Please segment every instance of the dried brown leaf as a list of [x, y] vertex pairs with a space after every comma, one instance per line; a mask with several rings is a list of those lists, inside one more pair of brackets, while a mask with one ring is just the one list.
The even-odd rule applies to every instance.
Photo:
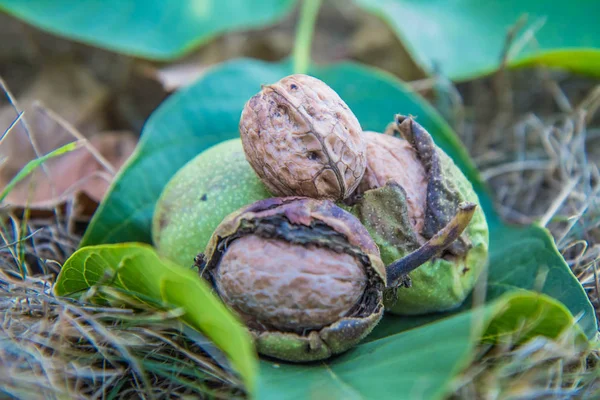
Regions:
[[[42, 170], [37, 170], [16, 186], [14, 190], [10, 192], [6, 200], [7, 204], [18, 207], [27, 206], [33, 209], [50, 209], [83, 192], [91, 201], [98, 203], [102, 200], [114, 176], [108, 173], [100, 161], [85, 146], [76, 150], [46, 162], [48, 176]], [[89, 144], [97, 149], [116, 171], [121, 167], [134, 150], [137, 139], [131, 132], [104, 132], [91, 137]], [[0, 185], [4, 185], [8, 182], [0, 180]], [[89, 202], [85, 209], [90, 210]]]
[[90, 71], [81, 66], [73, 64], [56, 64], [44, 68], [17, 100], [17, 104], [7, 104], [0, 108], [0, 133], [8, 128], [18, 116], [18, 112], [23, 111], [23, 117], [7, 134], [0, 147], [0, 155], [5, 161], [0, 172], [3, 179], [10, 179], [29, 161], [36, 157], [31, 135], [40, 154], [45, 154], [73, 140], [72, 135], [57, 121], [37, 107], [36, 102], [47, 105], [86, 137], [105, 128], [104, 110], [108, 101], [108, 89], [94, 78]]

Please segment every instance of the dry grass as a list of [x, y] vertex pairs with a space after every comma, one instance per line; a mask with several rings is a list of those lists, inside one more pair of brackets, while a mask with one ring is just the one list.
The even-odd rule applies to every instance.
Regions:
[[[454, 124], [490, 188], [498, 211], [506, 221], [518, 224], [540, 223], [552, 232], [558, 248], [583, 286], [600, 316], [598, 264], [600, 257], [600, 177], [598, 167], [600, 159], [600, 118], [597, 112], [600, 105], [600, 82], [541, 69], [522, 71], [501, 71], [493, 77], [459, 85], [438, 93], [438, 104], [443, 104], [442, 110]], [[600, 350], [597, 342], [590, 347], [574, 347], [568, 336], [557, 340], [538, 338], [520, 346], [480, 346], [476, 359], [457, 384], [456, 398], [506, 399], [529, 399], [600, 398]]]
[[536, 222], [548, 228], [554, 236], [557, 246], [584, 287], [596, 308], [600, 310], [597, 266], [600, 255], [600, 173], [598, 167], [600, 159], [600, 116], [597, 112], [600, 105], [600, 82], [542, 70], [530, 71], [504, 72], [494, 78], [465, 85], [461, 89], [465, 92], [470, 91], [469, 104], [465, 106], [465, 118], [463, 124], [462, 135], [484, 178], [490, 186], [498, 210], [506, 221], [522, 224]]
[[[162, 312], [147, 309], [117, 292], [103, 291], [120, 307], [104, 307], [83, 301], [77, 302], [55, 298], [51, 292], [54, 272], [75, 248], [78, 239], [66, 230], [66, 217], [44, 225], [31, 239], [2, 248], [0, 263], [0, 391], [17, 398], [206, 398], [233, 398], [243, 396], [240, 383], [230, 370], [223, 355], [198, 333], [184, 327], [177, 319], [180, 311]], [[19, 230], [4, 226], [4, 239], [12, 244], [20, 234]], [[27, 259], [36, 260], [29, 268], [19, 261], [19, 252]], [[40, 221], [30, 221], [30, 226], [36, 226]]]
[[[56, 276], [65, 260], [76, 250], [88, 221], [82, 215], [89, 211], [91, 200], [85, 196], [74, 196], [73, 200], [49, 210], [0, 209], [0, 397], [36, 399], [81, 398], [242, 398], [245, 392], [223, 354], [201, 335], [179, 322], [180, 310], [165, 312], [149, 309], [123, 294], [108, 288], [93, 288], [78, 301], [55, 298], [51, 291]], [[111, 300], [112, 308], [92, 303], [93, 294], [100, 290]], [[20, 120], [24, 120], [15, 101], [0, 81]], [[67, 126], [67, 130], [78, 140], [82, 140], [76, 130]], [[36, 134], [25, 127], [33, 145]]]
[[600, 397], [600, 354], [597, 349], [590, 348], [584, 345], [575, 345], [572, 337], [573, 331], [570, 331], [557, 340], [540, 337], [535, 338], [521, 345], [504, 344], [500, 346], [481, 345], [478, 349], [475, 359], [469, 367], [456, 382], [454, 398], [475, 399], [570, 399], [574, 398], [591, 399]]

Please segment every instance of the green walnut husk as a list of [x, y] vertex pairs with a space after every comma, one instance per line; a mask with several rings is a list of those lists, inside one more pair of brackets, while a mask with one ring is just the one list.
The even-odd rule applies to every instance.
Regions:
[[217, 227], [204, 253], [196, 258], [201, 275], [211, 283], [222, 300], [242, 319], [254, 338], [257, 351], [264, 355], [292, 362], [304, 362], [320, 360], [345, 351], [359, 343], [377, 324], [383, 313], [383, 295], [386, 284], [386, 272], [377, 247], [360, 221], [330, 201], [295, 197], [263, 199], [230, 215]]
[[[393, 132], [410, 143], [426, 172], [427, 186], [424, 224], [420, 232], [416, 233], [409, 217], [407, 197], [411, 195], [398, 182], [388, 181], [384, 186], [366, 191], [355, 196], [351, 210], [366, 227], [380, 249], [383, 262], [389, 265], [415, 251], [427, 240], [431, 239], [457, 215], [461, 204], [468, 203], [479, 204], [479, 200], [470, 183], [449, 157], [435, 145], [429, 133], [411, 118], [397, 116]], [[438, 255], [409, 274], [411, 287], [389, 288], [385, 298], [386, 311], [397, 314], [414, 315], [450, 310], [460, 306], [471, 291], [488, 262], [489, 233], [487, 223], [481, 207], [476, 207], [470, 222], [459, 238]]]
[[233, 139], [218, 144], [206, 150], [183, 166], [171, 179], [165, 187], [157, 203], [153, 219], [152, 232], [154, 244], [160, 254], [183, 266], [192, 266], [199, 249], [205, 248], [212, 234], [223, 218], [239, 208], [258, 200], [270, 197], [270, 194], [247, 162], [240, 139]]

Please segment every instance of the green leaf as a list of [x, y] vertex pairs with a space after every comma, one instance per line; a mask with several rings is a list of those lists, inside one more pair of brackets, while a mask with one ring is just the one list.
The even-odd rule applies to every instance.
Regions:
[[[352, 63], [344, 63], [331, 66], [314, 68], [309, 72], [332, 86], [355, 112], [364, 129], [382, 131], [397, 112], [413, 114], [432, 134], [437, 144], [444, 148], [473, 183], [479, 195], [490, 226], [491, 248], [486, 315], [500, 315], [484, 336], [486, 340], [503, 340], [526, 324], [530, 337], [537, 334], [553, 337], [575, 323], [571, 314], [578, 316], [580, 328], [590, 337], [596, 333], [595, 313], [583, 289], [558, 252], [548, 232], [537, 226], [517, 228], [504, 225], [494, 211], [491, 200], [464, 148], [442, 118], [422, 99], [390, 75]], [[263, 84], [274, 82], [292, 72], [290, 63], [271, 64], [250, 60], [236, 60], [218, 66], [193, 85], [174, 94], [154, 113], [147, 123], [137, 151], [115, 182], [91, 224], [84, 239], [87, 244], [138, 240], [150, 242], [150, 224], [154, 205], [166, 182], [184, 164], [209, 146], [238, 135], [237, 127], [242, 106]], [[262, 361], [259, 388], [260, 398], [347, 397], [421, 396], [434, 399], [447, 393], [449, 382], [471, 357], [471, 350], [488, 320], [475, 315], [469, 299], [460, 311], [419, 317], [400, 317], [386, 316], [365, 344], [325, 363], [295, 366]], [[551, 298], [524, 291], [524, 289], [535, 289], [565, 304], [567, 308]], [[479, 330], [472, 327], [471, 322], [480, 324]]]
[[[452, 381], [458, 372], [468, 364], [473, 354], [473, 347], [478, 341], [497, 342], [509, 338], [509, 343], [514, 343], [516, 336], [521, 342], [536, 335], [555, 338], [573, 325], [573, 318], [565, 307], [549, 297], [524, 291], [506, 294], [486, 307], [470, 310], [449, 318], [401, 333], [392, 335], [363, 344], [326, 363], [311, 366], [282, 364], [265, 361], [261, 362], [257, 398], [264, 399], [342, 398], [347, 399], [433, 399], [444, 398], [450, 393]], [[527, 328], [526, 332], [522, 332], [524, 324]]]
[[492, 250], [490, 260], [487, 294], [488, 300], [496, 298], [505, 292], [523, 288], [535, 290], [548, 295], [562, 302], [571, 312], [575, 317], [580, 317], [579, 324], [589, 338], [594, 337], [598, 328], [594, 310], [585, 292], [556, 248], [553, 238], [547, 230], [537, 226], [520, 229], [498, 224], [490, 232], [490, 246]]
[[[81, 246], [96, 244], [132, 241], [151, 243], [151, 222], [155, 204], [162, 190], [172, 175], [188, 161], [207, 148], [224, 140], [239, 137], [238, 126], [240, 113], [246, 101], [258, 91], [261, 83], [273, 82], [290, 73], [291, 64], [270, 65], [266, 69], [263, 63], [244, 61], [225, 64], [207, 73], [208, 78], [191, 87], [181, 90], [167, 99], [151, 116], [146, 123], [138, 147], [114, 182], [106, 198], [101, 204], [84, 236]], [[243, 74], [238, 79], [234, 76], [239, 73]]]
[[184, 322], [205, 335], [227, 354], [233, 366], [240, 375], [249, 390], [253, 388], [257, 367], [257, 362], [249, 333], [213, 294], [207, 284], [193, 271], [174, 264], [168, 260], [160, 258], [152, 247], [144, 244], [126, 243], [122, 244], [85, 247], [75, 252], [63, 265], [53, 290], [56, 296], [77, 297], [94, 285], [106, 285], [125, 290], [128, 294], [149, 305], [163, 309], [172, 308], [181, 308], [185, 313], [182, 318]]
[[542, 336], [557, 339], [574, 325], [576, 336], [572, 339], [579, 340], [585, 340], [585, 334], [575, 325], [573, 317], [565, 306], [561, 303], [548, 296], [525, 291], [507, 293], [495, 302], [494, 313], [480, 339], [485, 342], [514, 344], [515, 343], [523, 343], [537, 336]]
[[[134, 155], [115, 181], [109, 193], [97, 212], [84, 237], [84, 245], [112, 242], [141, 241], [150, 243], [151, 220], [154, 206], [163, 188], [172, 175], [189, 160], [208, 147], [219, 142], [239, 135], [237, 128], [241, 111], [246, 101], [259, 90], [261, 84], [271, 83], [292, 72], [290, 63], [271, 64], [252, 60], [236, 60], [218, 66], [193, 85], [179, 91], [164, 102], [148, 120], [139, 145]], [[464, 148], [450, 128], [431, 106], [391, 75], [352, 63], [345, 63], [326, 67], [314, 68], [311, 73], [332, 86], [354, 111], [364, 129], [382, 131], [397, 112], [415, 115], [423, 126], [429, 130], [437, 144], [449, 154], [474, 185], [486, 214], [490, 230], [490, 263], [488, 285], [488, 301], [496, 298], [505, 292], [517, 289], [536, 289], [563, 302], [574, 315], [581, 315], [580, 326], [590, 338], [597, 331], [594, 311], [583, 289], [559, 253], [547, 231], [537, 226], [517, 228], [504, 225], [493, 209], [492, 202]], [[445, 313], [425, 317], [397, 318], [389, 317], [376, 329], [375, 336], [394, 333], [444, 317]]]
[[[403, 41], [407, 49], [422, 68], [431, 73], [438, 67], [442, 74], [456, 80], [464, 80], [492, 72], [498, 68], [508, 31], [523, 16], [527, 17], [526, 26], [520, 30], [514, 42], [514, 54], [510, 53], [509, 66], [543, 65], [563, 68], [600, 77], [600, 37], [597, 33], [600, 2], [593, 0], [585, 0], [574, 2], [551, 2], [543, 0], [515, 0], [493, 1], [459, 0], [450, 2], [442, 0], [354, 0], [358, 5], [379, 16], [389, 24]], [[531, 40], [530, 33], [534, 33], [535, 40]]]
[[46, 31], [110, 50], [150, 59], [170, 59], [180, 56], [216, 36], [229, 31], [256, 28], [275, 22], [289, 13], [295, 4], [295, 0], [263, 0], [259, 2], [250, 2], [243, 0], [179, 0], [175, 1], [153, 0], [121, 0], [117, 1], [87, 0], [72, 1], [68, 0], [0, 0], [0, 9]]
[[461, 368], [467, 365], [476, 339], [471, 332], [472, 326], [477, 320], [478, 311], [460, 314], [456, 317], [425, 326], [420, 329], [393, 335], [361, 345], [327, 362], [314, 365], [293, 365], [262, 361], [259, 376], [257, 398], [262, 400], [313, 399], [398, 399], [435, 399], [444, 397], [448, 392], [450, 382]]

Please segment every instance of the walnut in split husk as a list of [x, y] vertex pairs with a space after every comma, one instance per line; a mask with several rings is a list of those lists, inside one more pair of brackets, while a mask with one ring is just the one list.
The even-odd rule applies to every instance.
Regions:
[[198, 258], [202, 275], [210, 281], [225, 304], [238, 314], [253, 335], [258, 351], [264, 355], [295, 362], [319, 360], [344, 351], [355, 345], [370, 332], [380, 319], [383, 312], [383, 291], [386, 284], [386, 274], [377, 247], [366, 230], [357, 219], [328, 200], [289, 197], [261, 200], [230, 215], [218, 226], [207, 247], [205, 254]]
[[304, 196], [321, 199], [342, 200], [352, 194], [362, 178], [366, 165], [365, 146], [360, 125], [356, 117], [337, 93], [322, 81], [308, 75], [297, 74], [286, 77], [271, 85], [267, 85], [247, 102], [242, 113], [239, 126], [241, 137], [248, 160], [256, 172], [272, 193], [278, 196]]
[[[436, 146], [428, 132], [411, 118], [398, 115], [393, 131], [403, 138], [366, 131], [368, 165], [362, 181], [353, 199], [352, 211], [367, 228], [380, 249], [383, 262], [389, 266], [413, 253], [437, 235], [470, 204], [480, 204], [471, 184], [448, 156]], [[488, 227], [481, 206], [472, 211], [472, 217], [463, 232], [458, 239], [410, 274], [411, 289], [390, 290], [386, 299], [386, 310], [400, 314], [418, 314], [453, 309], [460, 305], [473, 288], [488, 260]]]

